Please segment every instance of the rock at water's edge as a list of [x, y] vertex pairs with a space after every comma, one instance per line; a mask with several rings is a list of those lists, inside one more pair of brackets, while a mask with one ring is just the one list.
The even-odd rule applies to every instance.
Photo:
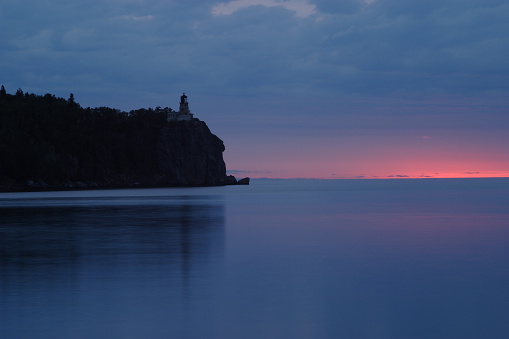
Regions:
[[237, 184], [240, 185], [249, 185], [250, 181], [250, 178], [248, 177], [241, 179], [237, 181]]
[[237, 183], [237, 179], [232, 175], [228, 175], [226, 178], [226, 183], [224, 184], [229, 185], [236, 185]]

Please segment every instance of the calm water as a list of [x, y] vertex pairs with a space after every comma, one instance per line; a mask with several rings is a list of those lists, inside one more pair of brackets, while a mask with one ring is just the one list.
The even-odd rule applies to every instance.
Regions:
[[509, 338], [509, 179], [436, 180], [253, 180], [251, 186], [179, 189], [156, 189], [0, 194], [0, 338], [24, 339], [179, 338], [462, 338]]

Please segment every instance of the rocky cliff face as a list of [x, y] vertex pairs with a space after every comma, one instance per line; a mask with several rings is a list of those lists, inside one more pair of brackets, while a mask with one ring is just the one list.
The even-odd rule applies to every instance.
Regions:
[[[75, 156], [73, 152], [55, 155], [54, 147], [50, 149], [53, 161], [39, 165], [45, 168], [55, 163], [54, 158], [63, 159], [75, 159], [70, 166], [58, 165], [66, 175], [61, 179], [55, 179], [51, 174], [51, 170], [27, 172], [27, 176], [21, 180], [11, 177], [7, 182], [5, 177], [0, 182], [0, 191], [52, 189], [111, 188], [148, 187], [197, 186], [213, 186], [237, 184], [236, 180], [226, 176], [226, 169], [222, 154], [225, 148], [221, 139], [211, 133], [204, 121], [183, 121], [168, 124], [159, 130], [153, 131], [154, 135], [148, 134], [142, 136], [148, 140], [137, 150], [138, 154], [133, 161], [123, 162], [115, 159], [119, 154], [121, 159], [137, 151], [126, 142], [110, 144], [99, 152], [92, 151], [89, 158]], [[138, 136], [137, 141], [140, 145], [142, 138]]]
[[[61, 148], [62, 141], [58, 140], [39, 156], [44, 159], [32, 167], [28, 159], [21, 168], [24, 176], [8, 175], [0, 175], [0, 191], [64, 189], [104, 188], [155, 187], [190, 186], [213, 186], [237, 184], [235, 178], [226, 175], [226, 168], [223, 158], [224, 144], [216, 135], [212, 134], [205, 122], [195, 120], [166, 123], [159, 125], [155, 128], [136, 129], [136, 133], [119, 134], [116, 138], [98, 143], [97, 138], [92, 138], [88, 141], [81, 140], [82, 146], [87, 150], [86, 155], [80, 154], [74, 149], [54, 151]], [[34, 139], [33, 145], [39, 145], [42, 143]], [[60, 176], [54, 176], [57, 171]]]
[[190, 121], [170, 124], [160, 131], [157, 146], [157, 154], [158, 166], [162, 174], [167, 185], [186, 186], [213, 186], [226, 184], [226, 169], [222, 154], [225, 149], [223, 142], [218, 137], [211, 133], [209, 129], [205, 123], [201, 121]]

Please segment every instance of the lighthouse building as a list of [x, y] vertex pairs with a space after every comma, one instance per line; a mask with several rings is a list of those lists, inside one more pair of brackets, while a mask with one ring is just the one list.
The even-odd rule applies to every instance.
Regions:
[[187, 98], [187, 97], [184, 92], [182, 96], [181, 95], [179, 110], [178, 112], [175, 111], [171, 111], [167, 113], [167, 121], [188, 121], [193, 120], [194, 115], [190, 112], [189, 105]]

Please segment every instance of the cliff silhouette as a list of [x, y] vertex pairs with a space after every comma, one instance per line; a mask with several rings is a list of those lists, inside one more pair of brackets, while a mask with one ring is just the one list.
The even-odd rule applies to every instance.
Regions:
[[72, 93], [68, 100], [49, 94], [43, 96], [25, 93], [20, 89], [13, 95], [6, 93], [3, 85], [0, 90], [0, 191], [59, 189], [149, 187], [194, 186], [214, 186], [238, 183], [234, 177], [226, 175], [226, 169], [222, 154], [225, 149], [223, 142], [211, 132], [205, 123], [195, 118], [184, 121], [168, 121], [167, 114], [172, 109], [140, 109], [127, 112], [107, 107], [83, 108], [75, 101]]

